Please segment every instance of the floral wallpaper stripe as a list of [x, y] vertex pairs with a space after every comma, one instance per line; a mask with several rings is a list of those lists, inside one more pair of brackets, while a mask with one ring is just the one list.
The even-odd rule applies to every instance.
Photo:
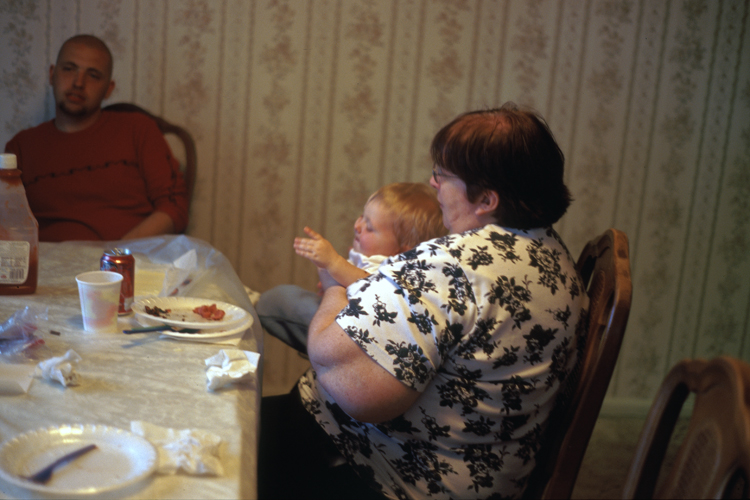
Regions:
[[[567, 158], [566, 178], [576, 201], [557, 227], [575, 254], [588, 240], [610, 226], [622, 229], [629, 235], [635, 295], [630, 320], [609, 397], [649, 401], [668, 369], [681, 358], [730, 354], [750, 361], [750, 3], [746, 0], [166, 0], [160, 3], [141, 0], [0, 0], [0, 141], [7, 142], [15, 132], [53, 117], [54, 107], [46, 76], [62, 41], [79, 31], [96, 34], [108, 43], [114, 55], [116, 88], [110, 102], [132, 101], [189, 129], [198, 143], [199, 175], [188, 234], [211, 242], [228, 256], [246, 284], [260, 292], [283, 282], [314, 288], [318, 279], [311, 264], [296, 257], [290, 243], [306, 224], [325, 234], [343, 254], [351, 243], [352, 225], [368, 195], [385, 182], [428, 180], [430, 165], [427, 146], [436, 130], [462, 111], [499, 105], [508, 100], [535, 107], [546, 117]], [[268, 382], [290, 386], [299, 371], [299, 358], [271, 345]]]

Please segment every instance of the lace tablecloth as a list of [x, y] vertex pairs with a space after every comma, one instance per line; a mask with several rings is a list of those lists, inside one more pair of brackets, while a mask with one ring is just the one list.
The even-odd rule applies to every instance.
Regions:
[[[223, 477], [192, 476], [185, 474], [155, 475], [133, 487], [117, 492], [116, 497], [139, 498], [252, 498], [256, 496], [256, 454], [262, 366], [258, 367], [255, 379], [248, 385], [237, 385], [215, 392], [207, 392], [205, 360], [227, 346], [162, 338], [157, 334], [92, 334], [84, 332], [75, 275], [97, 268], [103, 251], [110, 243], [40, 243], [38, 288], [36, 294], [21, 296], [0, 296], [0, 324], [24, 306], [35, 304], [48, 308], [48, 319], [39, 323], [38, 335], [46, 342], [26, 363], [34, 363], [73, 349], [83, 358], [76, 367], [81, 385], [66, 388], [57, 383], [39, 379], [33, 381], [27, 393], [18, 395], [0, 395], [0, 442], [27, 431], [64, 424], [103, 424], [129, 430], [131, 421], [143, 421], [175, 429], [202, 429], [222, 436], [221, 459], [224, 470]], [[136, 295], [159, 293], [166, 270], [174, 260], [194, 249], [198, 265], [186, 295], [231, 303], [249, 310], [255, 320], [237, 347], [244, 350], [262, 352], [262, 329], [246, 292], [227, 259], [205, 242], [184, 236], [168, 236], [137, 240], [119, 245], [130, 249], [136, 256]], [[0, 480], [0, 495], [25, 498], [39, 496]], [[138, 325], [131, 315], [119, 318], [120, 329]]]

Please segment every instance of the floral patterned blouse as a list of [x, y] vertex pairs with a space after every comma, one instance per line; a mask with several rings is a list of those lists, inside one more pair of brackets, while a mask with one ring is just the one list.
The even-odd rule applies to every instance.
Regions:
[[525, 488], [548, 416], [561, 383], [570, 372], [577, 357], [576, 339], [585, 322], [588, 300], [569, 253], [554, 229], [512, 230], [491, 225], [425, 242], [407, 252], [386, 260], [373, 275], [347, 288], [349, 303], [337, 316], [336, 321], [369, 356], [404, 384], [422, 393], [414, 405], [400, 417], [380, 424], [363, 423], [348, 417], [317, 382], [312, 368], [299, 380], [303, 403], [335, 443], [344, 457], [375, 489], [392, 498], [485, 498], [497, 493], [502, 498], [520, 496]]

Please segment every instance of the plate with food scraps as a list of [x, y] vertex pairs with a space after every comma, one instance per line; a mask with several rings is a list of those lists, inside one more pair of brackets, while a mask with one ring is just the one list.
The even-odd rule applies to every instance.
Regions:
[[[0, 477], [18, 487], [52, 496], [79, 497], [86, 495], [96, 495], [126, 487], [145, 479], [155, 471], [158, 463], [157, 450], [145, 439], [125, 430], [98, 424], [74, 424], [49, 427], [26, 432], [6, 441], [0, 448]], [[50, 481], [44, 484], [38, 484], [22, 478], [31, 474], [72, 451], [91, 444], [95, 444], [95, 449], [56, 469]]]
[[161, 334], [165, 336], [180, 340], [202, 342], [218, 341], [224, 339], [228, 339], [237, 336], [241, 336], [246, 330], [252, 326], [253, 322], [253, 317], [249, 315], [247, 320], [238, 326], [230, 329], [219, 331], [203, 331], [196, 333], [186, 333], [169, 330], [162, 331]]
[[[189, 333], [187, 332], [175, 331], [168, 328], [156, 331], [162, 335], [181, 340], [201, 342], [206, 342], [215, 341], [231, 337], [238, 336], [253, 325], [253, 317], [249, 314], [247, 320], [243, 322], [235, 327], [212, 329], [203, 329]], [[136, 316], [136, 320], [143, 326], [156, 326], [163, 325], [163, 322], [157, 322], [143, 316]]]
[[140, 299], [133, 303], [132, 308], [136, 315], [160, 323], [183, 328], [190, 328], [218, 330], [236, 326], [250, 317], [247, 311], [239, 307], [224, 302], [208, 299], [184, 297], [149, 297]]

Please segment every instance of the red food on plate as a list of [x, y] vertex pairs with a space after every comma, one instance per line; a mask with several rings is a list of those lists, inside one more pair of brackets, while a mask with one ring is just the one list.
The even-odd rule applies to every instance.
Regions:
[[198, 314], [205, 319], [216, 320], [216, 321], [220, 320], [225, 316], [225, 312], [221, 309], [217, 308], [216, 304], [212, 304], [210, 305], [204, 305], [197, 307], [192, 311], [197, 314]]

